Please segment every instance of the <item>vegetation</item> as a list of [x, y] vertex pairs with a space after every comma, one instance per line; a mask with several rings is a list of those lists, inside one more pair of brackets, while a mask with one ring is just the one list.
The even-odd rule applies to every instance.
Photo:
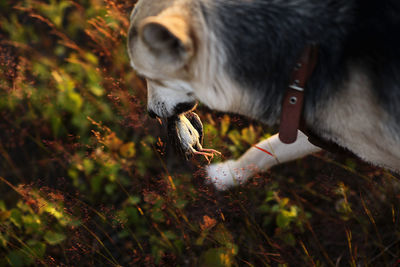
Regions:
[[[217, 192], [206, 183], [202, 168], [207, 162], [199, 157], [185, 163], [170, 151], [163, 126], [146, 116], [146, 85], [130, 68], [125, 44], [129, 13], [135, 1], [109, 0], [33, 0], [7, 1], [0, 2], [0, 266], [106, 265], [117, 266], [381, 266], [398, 266], [400, 262], [400, 182], [393, 174], [370, 166], [350, 156], [322, 153], [275, 168], [252, 179], [248, 184], [223, 192]], [[238, 117], [215, 113], [201, 106], [197, 110], [205, 125], [205, 146], [222, 151], [224, 156], [213, 161], [237, 157], [252, 145], [275, 130]]]

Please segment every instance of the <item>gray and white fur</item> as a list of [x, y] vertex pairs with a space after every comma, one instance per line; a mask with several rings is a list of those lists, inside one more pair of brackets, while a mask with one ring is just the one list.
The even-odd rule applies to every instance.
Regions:
[[[236, 0], [140, 0], [132, 11], [128, 42], [128, 50], [133, 68], [148, 80], [148, 108], [150, 113], [160, 117], [170, 117], [192, 108], [197, 100], [215, 110], [238, 113], [271, 125], [279, 123], [282, 102], [294, 65], [307, 44], [319, 45], [317, 65], [305, 89], [305, 103], [303, 115], [307, 128], [320, 137], [346, 148], [366, 161], [400, 173], [400, 50], [400, 2], [396, 0]], [[244, 181], [256, 172], [264, 170], [278, 164], [301, 157], [320, 150], [309, 142], [304, 134], [299, 131], [299, 138], [293, 145], [282, 144], [276, 135], [259, 143], [260, 147], [273, 150], [274, 157], [260, 156], [261, 151], [252, 148], [237, 160], [208, 166], [208, 174], [216, 186], [221, 189]]]

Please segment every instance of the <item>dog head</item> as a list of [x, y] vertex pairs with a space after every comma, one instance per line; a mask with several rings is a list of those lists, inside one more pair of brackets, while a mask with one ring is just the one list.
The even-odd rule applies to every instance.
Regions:
[[170, 117], [191, 109], [195, 106], [197, 99], [211, 108], [222, 111], [230, 111], [249, 115], [248, 110], [244, 110], [243, 103], [252, 103], [239, 90], [238, 88], [225, 72], [224, 63], [225, 52], [217, 43], [216, 35], [207, 28], [205, 20], [200, 8], [192, 6], [197, 4], [196, 1], [168, 0], [145, 0], [137, 3], [131, 14], [131, 22], [128, 35], [128, 51], [132, 67], [141, 75], [146, 78], [148, 90], [148, 112], [159, 117]]
[[149, 113], [161, 117], [169, 117], [193, 108], [195, 104], [193, 89], [188, 82], [191, 76], [188, 66], [194, 56], [195, 50], [193, 31], [188, 23], [189, 15], [181, 10], [178, 10], [172, 1], [166, 1], [152, 0], [154, 1], [139, 2], [135, 7], [131, 15], [131, 23], [128, 38], [128, 50], [132, 67], [141, 75], [146, 78], [148, 90], [148, 109]]

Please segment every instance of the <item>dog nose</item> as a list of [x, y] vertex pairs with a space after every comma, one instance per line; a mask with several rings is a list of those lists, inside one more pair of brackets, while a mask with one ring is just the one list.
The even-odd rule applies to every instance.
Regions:
[[177, 104], [174, 109], [174, 115], [178, 115], [185, 112], [192, 110], [196, 107], [197, 103], [198, 102], [194, 101], [192, 102], [185, 102]]
[[183, 102], [179, 103], [172, 108], [167, 110], [168, 109], [162, 108], [166, 105], [162, 105], [165, 103], [158, 102], [158, 107], [157, 105], [155, 106], [157, 111], [156, 113], [153, 109], [154, 108], [148, 107], [147, 111], [149, 116], [154, 119], [157, 118], [168, 118], [176, 116], [191, 110], [195, 109], [197, 102], [195, 101], [193, 102]]
[[148, 115], [152, 118], [154, 119], [158, 117], [155, 112], [149, 109], [148, 111]]

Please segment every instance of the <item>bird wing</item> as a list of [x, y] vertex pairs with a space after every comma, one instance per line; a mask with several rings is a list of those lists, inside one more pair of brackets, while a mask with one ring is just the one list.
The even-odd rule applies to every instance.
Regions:
[[185, 113], [185, 116], [189, 121], [192, 125], [197, 131], [199, 135], [199, 142], [202, 146], [203, 142], [203, 125], [201, 121], [199, 116], [196, 113], [192, 112], [187, 112], [189, 113]]

